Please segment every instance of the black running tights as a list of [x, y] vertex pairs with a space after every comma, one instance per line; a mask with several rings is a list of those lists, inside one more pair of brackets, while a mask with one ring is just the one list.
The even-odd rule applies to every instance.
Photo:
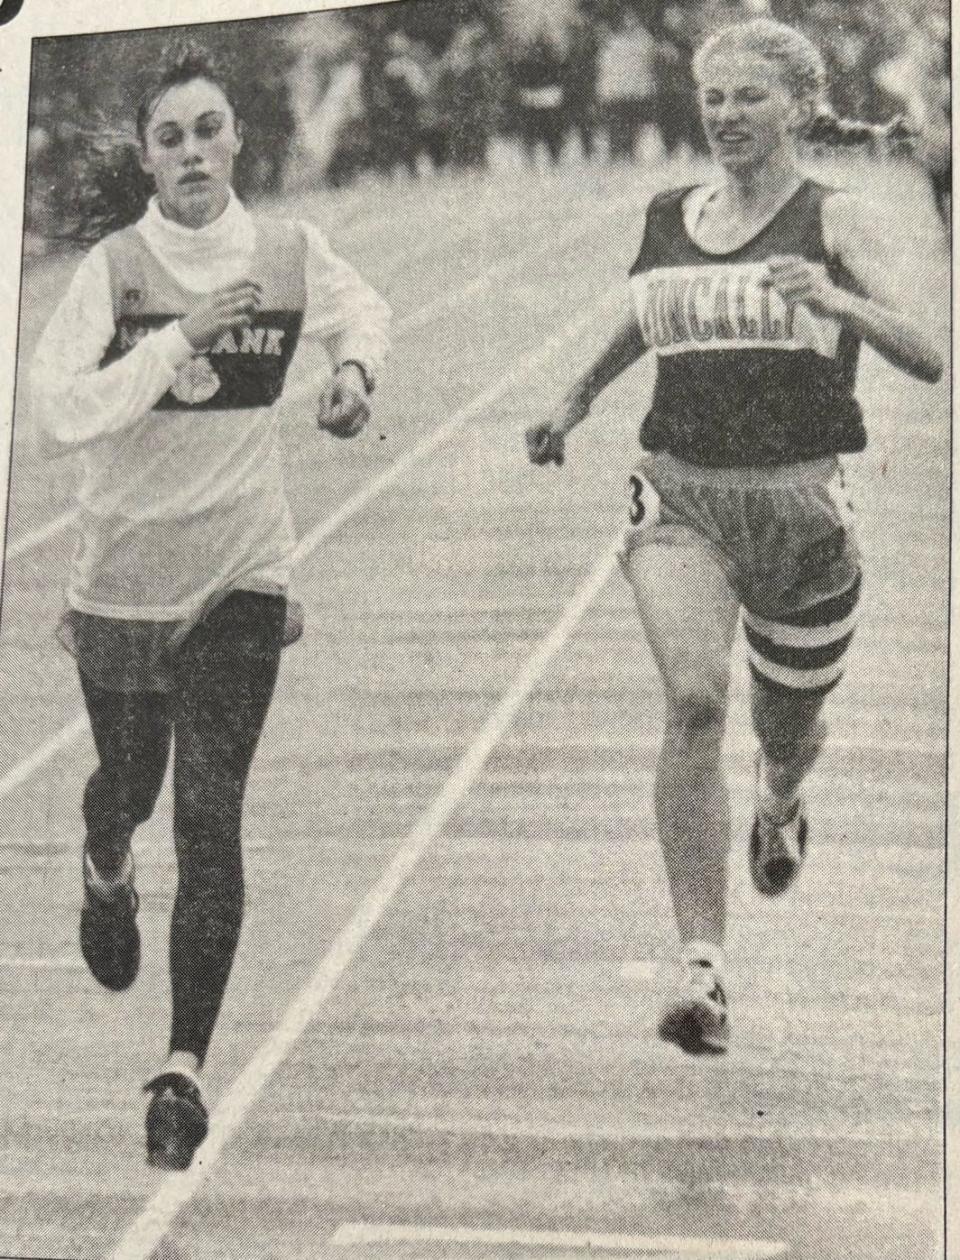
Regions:
[[120, 867], [135, 827], [150, 817], [163, 782], [170, 749], [174, 742], [174, 835], [179, 878], [170, 931], [172, 1010], [171, 1051], [188, 1051], [203, 1063], [224, 994], [242, 924], [244, 890], [241, 839], [241, 816], [246, 781], [277, 679], [286, 601], [279, 596], [237, 591], [229, 596], [194, 629], [175, 653], [170, 694], [155, 692], [120, 693], [100, 688], [80, 674], [100, 763], [87, 785], [84, 800], [87, 841], [95, 866], [105, 874]]

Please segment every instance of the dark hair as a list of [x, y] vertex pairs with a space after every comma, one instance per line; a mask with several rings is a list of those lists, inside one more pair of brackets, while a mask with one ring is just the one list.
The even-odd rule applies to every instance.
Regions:
[[233, 110], [236, 111], [236, 104], [227, 81], [214, 60], [206, 50], [192, 41], [183, 41], [173, 46], [162, 62], [156, 78], [149, 84], [140, 101], [136, 115], [137, 136], [141, 144], [145, 144], [146, 134], [150, 119], [159, 101], [171, 88], [189, 83], [199, 79], [206, 80], [220, 89]]
[[154, 191], [154, 181], [140, 166], [140, 152], [145, 143], [150, 119], [160, 99], [170, 88], [203, 79], [221, 89], [232, 109], [237, 110], [226, 79], [205, 49], [193, 42], [181, 41], [169, 48], [139, 101], [135, 118], [135, 132], [112, 126], [104, 120], [81, 132], [78, 137], [77, 178], [59, 216], [65, 225], [59, 237], [80, 244], [89, 245], [141, 218]]

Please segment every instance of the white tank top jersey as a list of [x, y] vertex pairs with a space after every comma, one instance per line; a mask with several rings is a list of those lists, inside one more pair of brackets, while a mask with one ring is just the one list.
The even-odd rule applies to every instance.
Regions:
[[[32, 399], [48, 455], [77, 451], [83, 467], [78, 499], [82, 534], [70, 575], [67, 604], [81, 612], [123, 619], [161, 621], [190, 620], [215, 594], [232, 589], [286, 588], [295, 538], [284, 491], [277, 405], [290, 367], [321, 382], [333, 362], [354, 358], [378, 368], [388, 350], [389, 308], [310, 224], [253, 218], [234, 197], [222, 216], [204, 229], [190, 230], [163, 218], [154, 200], [141, 222], [104, 239], [87, 255], [39, 343], [31, 373]], [[176, 322], [206, 294], [247, 277], [263, 287], [262, 303], [251, 329], [225, 335], [206, 353], [195, 354]], [[310, 338], [322, 342], [320, 361], [310, 355]]]

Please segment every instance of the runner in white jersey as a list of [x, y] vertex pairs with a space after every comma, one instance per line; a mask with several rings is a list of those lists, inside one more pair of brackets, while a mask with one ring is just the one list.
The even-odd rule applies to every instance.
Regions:
[[645, 456], [630, 478], [627, 531], [621, 556], [665, 690], [665, 730], [655, 784], [656, 816], [682, 949], [683, 980], [660, 1020], [659, 1035], [691, 1054], [723, 1054], [730, 1040], [724, 968], [730, 826], [728, 792], [721, 761], [733, 640], [741, 609], [750, 660], [752, 717], [759, 744], [756, 806], [748, 859], [755, 886], [766, 896], [781, 894], [798, 874], [806, 852], [809, 828], [801, 787], [824, 742], [823, 700], [839, 680], [855, 623], [861, 568], [837, 456], [862, 449], [867, 437], [854, 391], [859, 344], [864, 340], [893, 365], [927, 382], [940, 378], [942, 358], [925, 333], [899, 312], [885, 230], [860, 200], [803, 177], [795, 142], [824, 117], [824, 65], [814, 46], [796, 30], [765, 18], [725, 27], [708, 38], [694, 61], [703, 123], [721, 177], [713, 184], [663, 193], [649, 207], [642, 248], [630, 275], [635, 310], [594, 365], [573, 387], [558, 418], [528, 431], [529, 456], [537, 465], [563, 461], [565, 436], [584, 419], [599, 392], [649, 350], [657, 359], [653, 401], [640, 433]]
[[[282, 645], [298, 633], [286, 596], [295, 538], [283, 486], [277, 405], [298, 343], [304, 343], [295, 363], [317, 374], [318, 424], [341, 438], [356, 436], [367, 422], [376, 373], [388, 347], [389, 308], [310, 224], [253, 217], [232, 191], [232, 172], [243, 139], [229, 91], [200, 50], [185, 48], [172, 57], [143, 98], [137, 118], [138, 142], [132, 180], [110, 182], [110, 164], [100, 168], [100, 241], [83, 260], [38, 345], [32, 375], [33, 406], [50, 454], [76, 453], [82, 466], [79, 500], [81, 537], [71, 570], [62, 637], [75, 655], [100, 762], [84, 792], [85, 845], [81, 948], [95, 978], [114, 992], [127, 988], [137, 976], [140, 952], [131, 836], [153, 811], [174, 743], [174, 833], [179, 875], [170, 936], [172, 1023], [168, 1061], [148, 1084], [147, 1157], [159, 1167], [186, 1168], [208, 1127], [199, 1079], [237, 945], [244, 907], [240, 823], [246, 779], [275, 685]], [[115, 206], [110, 189], [141, 186], [149, 202]], [[309, 341], [322, 348], [311, 368]]]

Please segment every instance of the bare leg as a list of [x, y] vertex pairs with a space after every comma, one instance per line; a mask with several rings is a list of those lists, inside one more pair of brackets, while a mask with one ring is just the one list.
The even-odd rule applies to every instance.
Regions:
[[753, 724], [762, 750], [760, 791], [764, 810], [775, 823], [790, 814], [796, 801], [799, 787], [820, 753], [826, 736], [826, 725], [820, 715], [825, 698], [824, 693], [768, 687], [754, 678], [751, 687], [751, 707]]
[[693, 543], [674, 545], [649, 544], [635, 549], [628, 562], [628, 574], [650, 646], [662, 678], [666, 704], [664, 736], [656, 775], [655, 798], [658, 828], [681, 943], [703, 941], [721, 948], [726, 934], [727, 862], [730, 844], [729, 798], [721, 761], [732, 643], [739, 607], [721, 564], [704, 548]]

